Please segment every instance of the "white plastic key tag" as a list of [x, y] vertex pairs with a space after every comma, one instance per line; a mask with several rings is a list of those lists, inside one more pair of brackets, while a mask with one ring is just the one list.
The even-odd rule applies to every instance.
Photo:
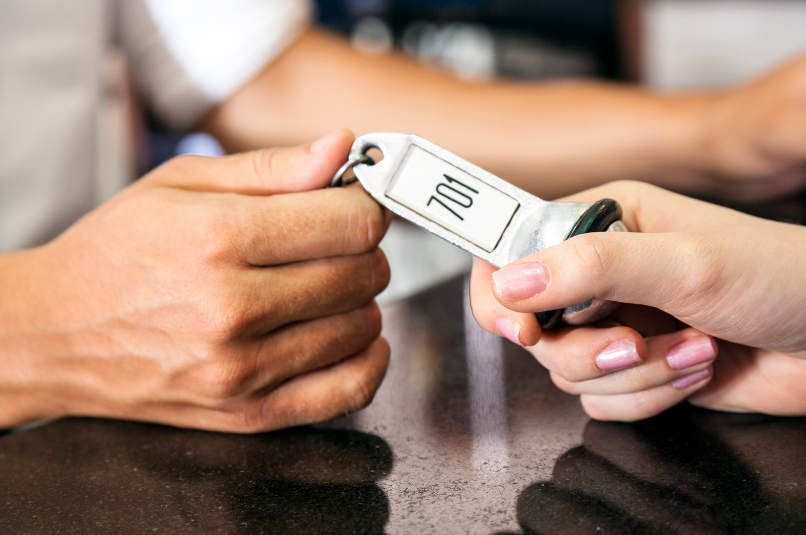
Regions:
[[[343, 174], [351, 167], [362, 185], [379, 203], [398, 215], [498, 267], [557, 244], [576, 234], [601, 231], [627, 231], [620, 220], [620, 208], [616, 202], [607, 199], [592, 205], [570, 202], [548, 202], [528, 193], [426, 140], [414, 135], [398, 133], [371, 133], [359, 137], [353, 144], [348, 161], [334, 177], [331, 186], [343, 185]], [[616, 303], [593, 300], [578, 306], [537, 314], [543, 328], [556, 327], [561, 320], [570, 325], [590, 323], [608, 315], [617, 307]], [[372, 148], [382, 151], [383, 159], [376, 163], [365, 154]]]

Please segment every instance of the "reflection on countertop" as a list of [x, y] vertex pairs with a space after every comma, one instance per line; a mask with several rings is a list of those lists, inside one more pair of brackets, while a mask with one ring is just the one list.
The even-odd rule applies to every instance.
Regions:
[[302, 428], [255, 436], [243, 436], [200, 432], [136, 423], [80, 419], [62, 421], [5, 438], [0, 447], [0, 470], [3, 482], [0, 486], [0, 533], [137, 533], [156, 532], [179, 533], [381, 533], [390, 513], [388, 499], [375, 482], [390, 472], [393, 458], [388, 444], [377, 436], [350, 430]]
[[704, 534], [733, 533], [737, 534], [806, 533], [806, 459], [801, 453], [806, 434], [806, 421], [751, 415], [720, 414], [680, 407], [650, 420], [632, 424], [589, 422], [584, 433], [583, 444], [564, 453], [556, 462], [551, 480], [532, 483], [519, 495], [517, 507], [518, 521], [525, 532], [547, 534], [589, 533]]
[[321, 425], [253, 436], [227, 435], [124, 422], [72, 418], [0, 438], [0, 534], [11, 533], [403, 533], [592, 533], [777, 533], [806, 533], [806, 457], [800, 453], [806, 440], [806, 419], [722, 414], [681, 407], [659, 417], [634, 424], [590, 422], [575, 399], [553, 387], [546, 372], [524, 350], [479, 329], [469, 311], [465, 280], [457, 279], [384, 309], [385, 333], [394, 351], [389, 373], [373, 404], [363, 411]]

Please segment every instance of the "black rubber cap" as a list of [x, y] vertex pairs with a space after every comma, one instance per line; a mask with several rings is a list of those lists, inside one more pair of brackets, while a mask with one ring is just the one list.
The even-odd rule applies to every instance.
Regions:
[[[590, 206], [577, 221], [566, 239], [569, 239], [575, 236], [595, 232], [604, 232], [613, 223], [621, 218], [622, 212], [621, 208], [617, 201], [610, 199], [602, 199]], [[536, 313], [537, 318], [539, 323], [543, 329], [552, 329], [556, 328], [560, 325], [563, 309]]]

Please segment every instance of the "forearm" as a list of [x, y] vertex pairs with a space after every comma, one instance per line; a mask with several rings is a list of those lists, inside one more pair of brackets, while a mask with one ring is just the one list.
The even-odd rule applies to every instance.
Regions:
[[586, 81], [547, 83], [468, 83], [399, 55], [369, 56], [357, 53], [343, 41], [314, 30], [303, 36], [254, 80], [214, 111], [205, 125], [231, 150], [243, 150], [258, 146], [299, 143], [343, 125], [359, 134], [371, 131], [404, 131], [419, 134], [491, 171], [542, 196], [553, 198], [618, 178], [641, 178], [682, 191], [697, 190], [702, 166], [698, 156], [701, 113], [710, 96], [664, 97], [632, 87]]

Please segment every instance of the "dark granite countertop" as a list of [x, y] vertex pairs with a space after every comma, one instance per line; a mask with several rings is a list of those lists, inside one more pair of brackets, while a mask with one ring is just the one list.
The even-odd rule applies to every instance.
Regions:
[[361, 412], [322, 425], [254, 436], [226, 435], [127, 422], [86, 419], [67, 419], [0, 438], [0, 534], [21, 533], [306, 533], [471, 534], [518, 533], [565, 534], [669, 533], [690, 534], [743, 533], [806, 533], [806, 419], [723, 414], [680, 407], [654, 419], [632, 424], [590, 422], [576, 399], [554, 388], [544, 370], [523, 350], [478, 328], [469, 310], [464, 280], [457, 279], [385, 309], [385, 333], [393, 349], [390, 371], [373, 404]]

